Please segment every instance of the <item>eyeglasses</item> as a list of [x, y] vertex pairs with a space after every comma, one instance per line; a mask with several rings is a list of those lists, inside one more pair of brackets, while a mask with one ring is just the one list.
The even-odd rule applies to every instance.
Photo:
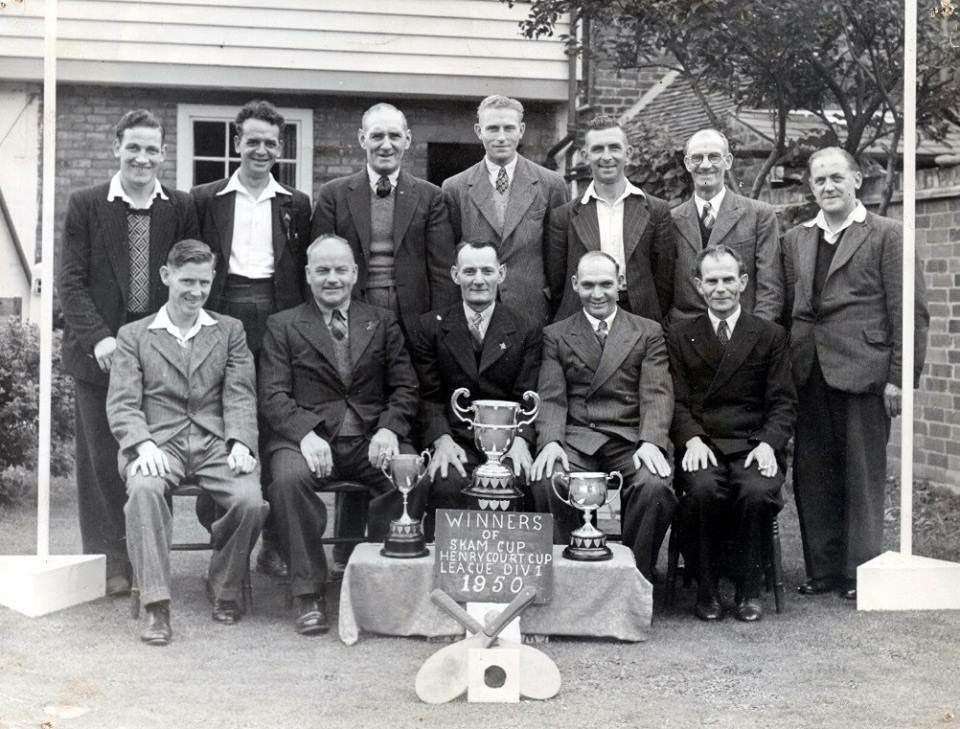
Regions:
[[718, 165], [723, 161], [724, 155], [717, 153], [711, 153], [707, 155], [699, 154], [685, 155], [684, 160], [687, 165], [695, 167], [701, 165], [705, 157], [711, 165]]

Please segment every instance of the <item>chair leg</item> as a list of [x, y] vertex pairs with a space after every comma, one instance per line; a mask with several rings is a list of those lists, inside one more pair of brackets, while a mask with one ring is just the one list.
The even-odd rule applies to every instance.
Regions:
[[130, 614], [132, 619], [138, 619], [140, 612], [140, 593], [138, 585], [132, 584], [130, 592]]
[[676, 521], [670, 528], [670, 535], [668, 543], [668, 558], [666, 582], [666, 605], [670, 607], [674, 607], [676, 600], [676, 589], [677, 571], [679, 559], [679, 539]]
[[785, 606], [781, 543], [778, 519], [775, 515], [771, 521], [771, 535], [770, 535], [772, 558], [773, 572], [773, 589], [775, 601], [776, 611], [779, 615]]

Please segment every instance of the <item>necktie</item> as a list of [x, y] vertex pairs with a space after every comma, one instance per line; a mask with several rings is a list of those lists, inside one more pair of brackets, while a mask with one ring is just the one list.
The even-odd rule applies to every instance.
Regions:
[[388, 197], [392, 189], [392, 186], [389, 179], [386, 175], [381, 175], [378, 180], [376, 186], [376, 193], [379, 198], [383, 198]]
[[596, 330], [596, 336], [602, 348], [603, 347], [608, 334], [608, 325], [606, 320], [600, 320], [600, 321]]
[[708, 231], [711, 230], [715, 220], [713, 213], [711, 204], [709, 202], [705, 202], [703, 208], [701, 219], [702, 226]]
[[482, 313], [476, 311], [471, 318], [470, 323], [469, 321], [471, 334], [478, 345], [482, 345], [483, 339], [480, 328], [483, 318]]
[[128, 213], [129, 267], [128, 310], [137, 313], [146, 312], [149, 308], [149, 247], [150, 215]]
[[728, 326], [726, 320], [720, 320], [717, 329], [717, 336], [721, 346], [725, 348], [729, 341], [730, 337]]
[[335, 309], [332, 313], [330, 324], [330, 331], [332, 336], [338, 341], [343, 341], [347, 334], [347, 324], [343, 314], [339, 309]]
[[504, 167], [500, 167], [496, 181], [496, 189], [499, 194], [503, 195], [508, 191], [510, 183], [508, 175]]

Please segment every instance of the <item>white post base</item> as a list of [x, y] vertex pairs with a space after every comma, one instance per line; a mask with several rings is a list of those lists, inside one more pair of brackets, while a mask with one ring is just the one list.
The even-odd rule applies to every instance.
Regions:
[[97, 599], [105, 595], [105, 555], [60, 555], [43, 558], [34, 555], [14, 556], [0, 556], [0, 604], [13, 609], [29, 617], [39, 617], [80, 603]]
[[857, 572], [857, 610], [947, 610], [960, 609], [960, 564], [914, 555], [906, 556], [898, 552], [889, 551], [859, 566]]

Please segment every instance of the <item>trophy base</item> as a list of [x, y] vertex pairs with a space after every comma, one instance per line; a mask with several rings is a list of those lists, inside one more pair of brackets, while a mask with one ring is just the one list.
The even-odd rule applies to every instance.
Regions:
[[563, 558], [575, 561], [603, 561], [612, 559], [612, 552], [606, 544], [606, 535], [594, 528], [588, 531], [584, 530], [580, 534], [581, 530], [574, 531], [571, 535], [571, 542], [563, 551]]
[[415, 521], [410, 523], [398, 521], [391, 521], [390, 530], [380, 554], [385, 557], [402, 559], [423, 557], [429, 554], [420, 522]]
[[514, 486], [515, 476], [511, 470], [497, 464], [483, 464], [474, 471], [472, 482], [461, 492], [466, 496], [477, 500], [477, 506], [480, 510], [499, 511], [508, 511], [523, 497], [523, 493]]

